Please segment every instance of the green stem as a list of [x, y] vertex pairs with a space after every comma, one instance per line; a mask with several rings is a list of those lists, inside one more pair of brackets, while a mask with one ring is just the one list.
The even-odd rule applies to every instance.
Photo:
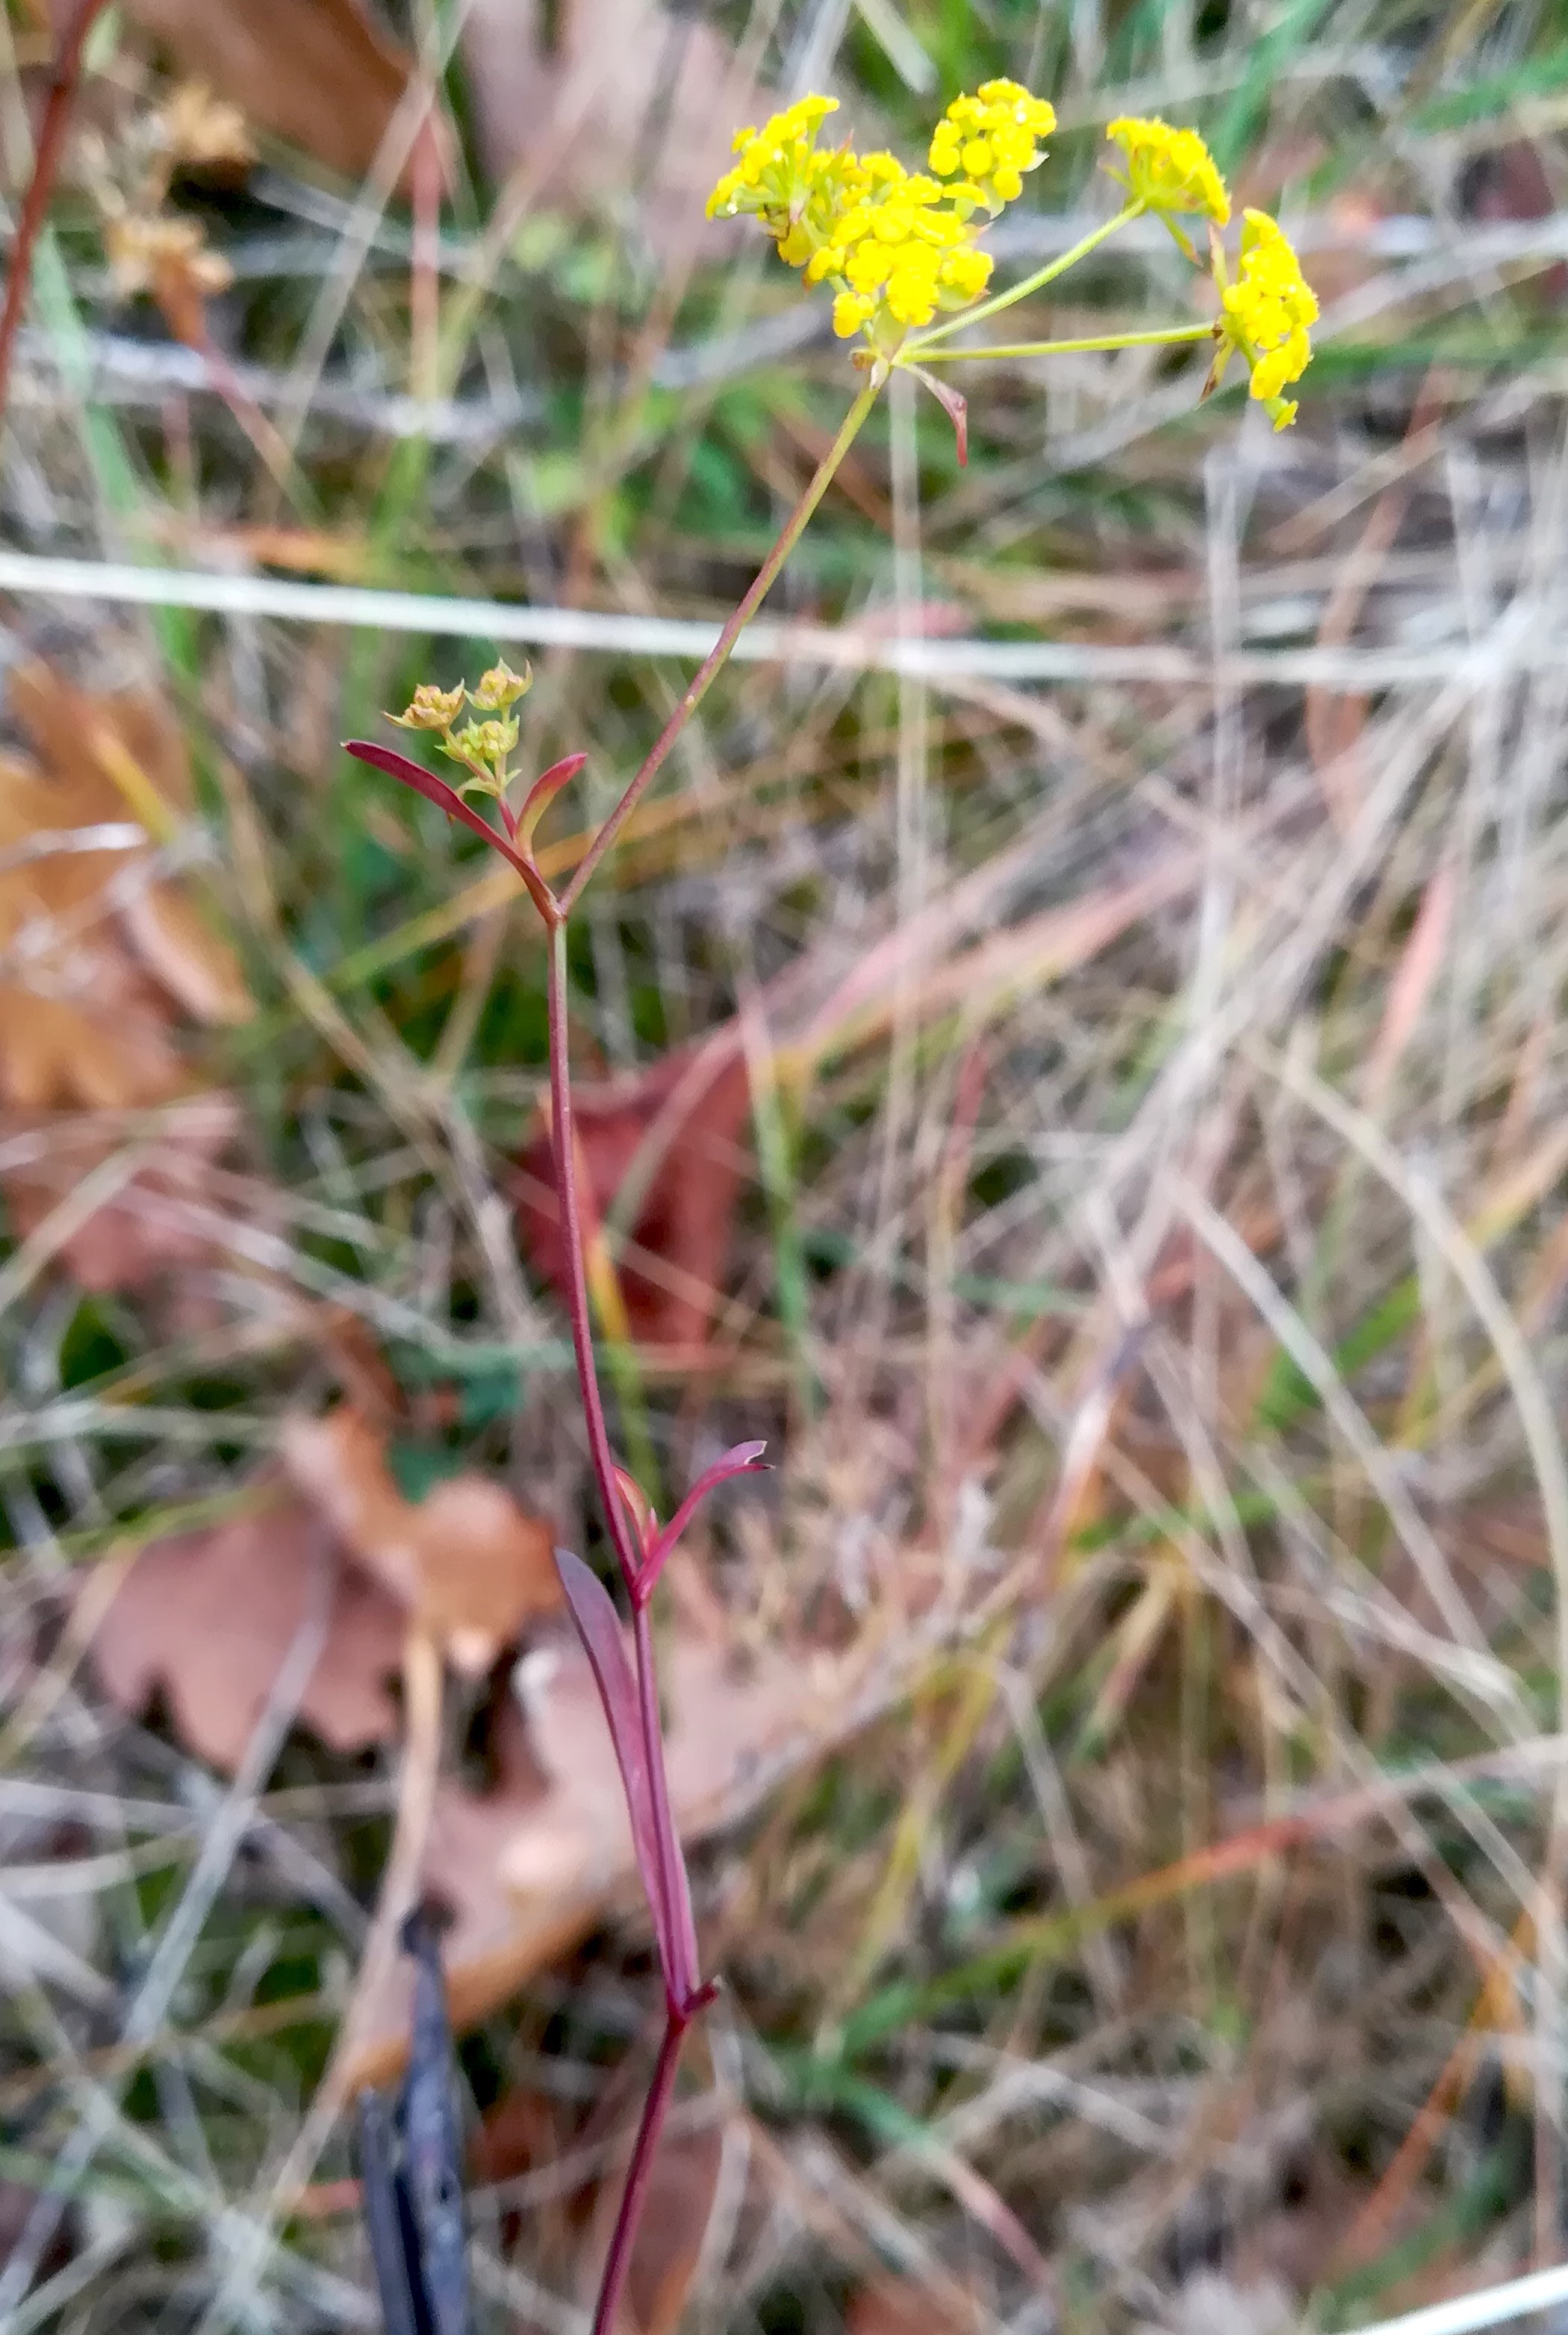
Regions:
[[562, 914], [568, 915], [615, 840], [728, 658], [740, 635], [758, 609], [818, 506], [888, 376], [884, 360], [875, 367], [779, 536], [752, 584], [723, 627], [717, 642], [678, 702], [650, 752], [598, 832], [560, 898]]
[[1147, 206], [1136, 199], [1110, 219], [1091, 231], [1069, 250], [1023, 281], [905, 343], [899, 354], [907, 358], [922, 357], [924, 352], [954, 332], [982, 321], [1027, 297], [1069, 270], [1118, 229], [1140, 216]]
[[[975, 360], [1016, 358], [1157, 345], [1174, 345], [1214, 338], [1212, 324], [1196, 324], [1103, 336], [1092, 336], [1031, 343], [921, 352], [917, 362], [922, 364]], [[894, 359], [895, 365], [905, 363], [905, 352]]]

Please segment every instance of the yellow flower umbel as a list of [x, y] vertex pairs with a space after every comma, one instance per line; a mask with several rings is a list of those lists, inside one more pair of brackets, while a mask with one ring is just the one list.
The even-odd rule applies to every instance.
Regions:
[[1276, 431], [1286, 427], [1296, 418], [1296, 402], [1283, 399], [1282, 390], [1303, 374], [1312, 354], [1309, 328], [1319, 316], [1318, 302], [1303, 277], [1294, 248], [1273, 218], [1250, 208], [1244, 213], [1239, 276], [1234, 286], [1220, 282], [1222, 310], [1218, 326], [1219, 344], [1210, 382], [1217, 382], [1232, 353], [1239, 353], [1250, 369], [1250, 394], [1270, 412]]
[[[404, 713], [388, 717], [398, 726], [435, 734], [440, 751], [463, 766], [469, 775], [457, 785], [460, 796], [476, 791], [503, 799], [511, 778], [507, 760], [518, 741], [519, 723], [509, 711], [531, 686], [531, 673], [516, 673], [501, 660], [470, 690], [460, 683], [446, 691], [432, 683], [421, 683]], [[466, 705], [489, 717], [479, 722], [468, 721], [460, 730], [455, 726]]]
[[1125, 179], [1131, 199], [1168, 219], [1171, 213], [1201, 214], [1221, 228], [1230, 221], [1231, 207], [1226, 187], [1203, 140], [1193, 131], [1176, 128], [1157, 119], [1121, 117], [1108, 123], [1106, 137], [1121, 147], [1128, 161], [1126, 171], [1111, 173]]
[[982, 84], [975, 95], [960, 95], [948, 108], [933, 136], [928, 156], [929, 167], [941, 179], [961, 176], [993, 215], [1021, 193], [1023, 174], [1035, 169], [1043, 159], [1038, 141], [1055, 130], [1054, 108], [1011, 80], [1000, 79]]
[[847, 150], [821, 150], [814, 142], [822, 120], [837, 110], [837, 100], [812, 94], [772, 117], [760, 129], [743, 129], [733, 139], [736, 165], [718, 181], [706, 204], [707, 217], [757, 216], [789, 265], [801, 268], [821, 246], [859, 183], [859, 163]]
[[992, 259], [974, 247], [974, 230], [944, 188], [933, 177], [908, 173], [891, 153], [875, 152], [859, 160], [861, 189], [806, 266], [808, 282], [830, 282], [838, 287], [834, 305], [834, 331], [846, 339], [866, 329], [876, 345], [890, 354], [909, 328], [930, 324], [939, 308], [958, 309], [978, 299], [989, 281]]
[[981, 228], [1021, 189], [1022, 174], [1042, 160], [1037, 140], [1055, 123], [1051, 108], [1011, 82], [994, 82], [950, 106], [931, 143], [932, 175], [911, 173], [891, 153], [819, 150], [816, 133], [837, 101], [814, 95], [735, 137], [736, 165], [720, 180], [707, 204], [708, 216], [756, 215], [787, 262], [835, 290], [834, 329], [841, 338], [864, 334], [880, 354], [892, 355], [911, 329], [930, 325], [939, 311], [959, 311], [980, 298], [989, 282], [993, 261], [976, 246]]

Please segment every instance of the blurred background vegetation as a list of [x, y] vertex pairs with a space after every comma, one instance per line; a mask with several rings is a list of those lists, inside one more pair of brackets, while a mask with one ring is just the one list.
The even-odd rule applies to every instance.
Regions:
[[[1542, 0], [771, 0], [708, 8], [635, 0], [122, 0], [97, 25], [17, 356], [0, 473], [1, 1493], [9, 1542], [0, 1589], [0, 2321], [23, 2330], [357, 2328], [376, 2323], [346, 2145], [302, 2123], [348, 2004], [399, 1792], [399, 1646], [414, 1613], [449, 1653], [443, 1762], [425, 1878], [451, 1913], [481, 2322], [576, 2335], [657, 2026], [656, 1988], [594, 1706], [553, 1601], [552, 1541], [599, 1553], [553, 1266], [539, 933], [477, 845], [339, 752], [413, 690], [533, 653], [521, 758], [591, 757], [545, 831], [549, 866], [569, 867], [668, 713], [710, 626], [741, 592], [853, 393], [844, 350], [760, 239], [701, 218], [732, 126], [813, 85], [913, 162], [949, 97], [1002, 73], [1053, 99], [1060, 131], [994, 241], [1002, 282], [1108, 214], [1103, 123], [1155, 110], [1202, 130], [1243, 199], [1281, 210], [1324, 308], [1297, 427], [1274, 438], [1236, 384], [1200, 406], [1204, 354], [1154, 350], [974, 369], [966, 470], [940, 410], [894, 383], [775, 594], [755, 647], [715, 688], [576, 925], [573, 1035], [618, 1442], [665, 1507], [724, 1443], [765, 1434], [778, 1473], [730, 1492], [672, 1573], [665, 1672], [706, 1956], [728, 1987], [691, 2059], [632, 2292], [634, 2331], [1249, 2335], [1354, 2326], [1568, 2252], [1564, 2189], [1565, 1105], [1568, 11]], [[1028, 312], [1054, 335], [1188, 313], [1192, 274], [1151, 221]], [[0, 166], [14, 222], [58, 28], [12, 0], [0, 72]], [[330, 596], [346, 587], [505, 605], [469, 617]], [[385, 2073], [402, 2014], [389, 1997], [357, 2069]]]

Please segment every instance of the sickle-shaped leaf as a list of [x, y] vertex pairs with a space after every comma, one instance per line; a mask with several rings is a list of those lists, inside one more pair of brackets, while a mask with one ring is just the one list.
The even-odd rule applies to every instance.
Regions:
[[667, 1918], [661, 1834], [644, 1745], [638, 1693], [619, 1616], [605, 1589], [583, 1560], [567, 1549], [556, 1549], [556, 1564], [582, 1642], [594, 1672], [623, 1781], [635, 1855], [667, 1977], [673, 1982], [679, 1951]]
[[516, 822], [516, 831], [520, 834], [525, 844], [529, 844], [539, 819], [557, 794], [586, 765], [589, 756], [582, 751], [566, 757], [551, 766], [536, 780], [527, 794]]
[[945, 381], [934, 374], [927, 369], [912, 363], [907, 368], [924, 383], [947, 412], [954, 429], [959, 467], [967, 467], [967, 402], [964, 396]]
[[470, 828], [508, 860], [526, 880], [532, 872], [521, 854], [513, 849], [508, 838], [485, 820], [452, 786], [401, 752], [376, 742], [356, 740], [344, 742], [344, 751], [392, 775], [441, 809], [447, 816]]
[[718, 1486], [738, 1475], [767, 1470], [761, 1456], [767, 1448], [764, 1440], [744, 1442], [731, 1448], [705, 1469], [649, 1550], [638, 1584], [640, 1600], [644, 1602], [664, 1564], [703, 1501]]

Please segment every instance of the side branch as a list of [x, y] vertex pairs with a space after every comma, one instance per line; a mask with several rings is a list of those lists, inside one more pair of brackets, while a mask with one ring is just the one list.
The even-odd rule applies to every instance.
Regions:
[[568, 914], [615, 842], [725, 663], [740, 634], [758, 609], [820, 501], [886, 379], [887, 367], [883, 361], [875, 366], [749, 589], [723, 627], [716, 643], [674, 709], [652, 749], [592, 843], [561, 896], [562, 910]]

